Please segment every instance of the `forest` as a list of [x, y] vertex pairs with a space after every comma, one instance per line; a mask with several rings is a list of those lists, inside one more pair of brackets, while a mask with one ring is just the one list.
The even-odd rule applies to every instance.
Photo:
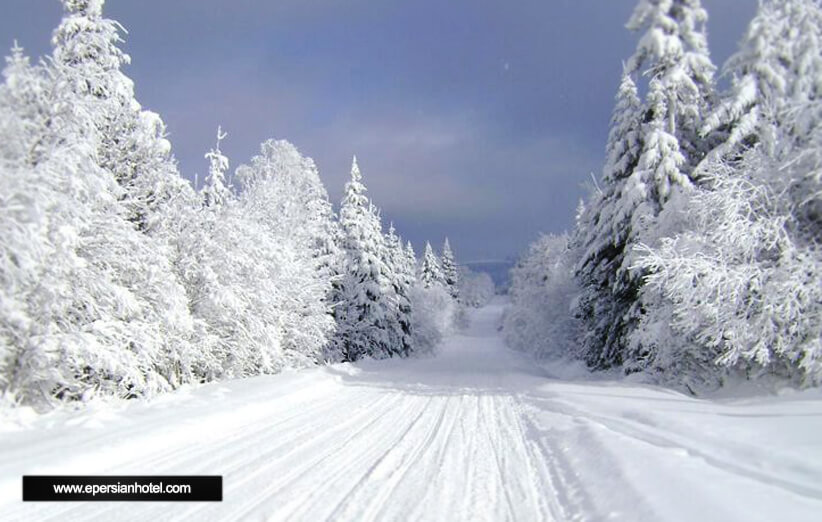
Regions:
[[[465, 308], [483, 306], [494, 292], [489, 278], [459, 266], [447, 239], [438, 255], [428, 242], [419, 259], [369, 197], [355, 156], [342, 201], [335, 210], [314, 162], [286, 140], [265, 140], [254, 158], [232, 170], [220, 147], [228, 134], [217, 128], [214, 147], [204, 155], [209, 173], [198, 187], [180, 174], [161, 116], [141, 107], [125, 69], [131, 58], [121, 49], [123, 29], [103, 14], [103, 0], [62, 0], [65, 16], [53, 33], [51, 54], [34, 62], [16, 45], [7, 58], [0, 93], [0, 393], [4, 406], [28, 405], [41, 409], [97, 396], [148, 397], [189, 384], [237, 378], [337, 362], [432, 353], [443, 336], [464, 322]], [[581, 359], [592, 371], [609, 370], [698, 393], [721, 387], [729, 379], [774, 379], [801, 387], [818, 385], [822, 376], [822, 130], [822, 10], [816, 0], [762, 1], [737, 51], [720, 71], [710, 58], [706, 11], [697, 0], [640, 1], [626, 27], [639, 37], [635, 53], [626, 60], [617, 92], [602, 174], [578, 209], [575, 229], [562, 236], [546, 236], [533, 243], [515, 267], [503, 332], [510, 346], [543, 359]]]

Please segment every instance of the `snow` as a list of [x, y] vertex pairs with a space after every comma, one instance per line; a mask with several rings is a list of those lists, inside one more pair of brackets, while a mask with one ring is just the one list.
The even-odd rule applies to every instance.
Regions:
[[[822, 391], [815, 390], [764, 397], [697, 399], [670, 390], [611, 379], [583, 380], [567, 368], [544, 368], [525, 355], [505, 349], [498, 328], [506, 301], [499, 297], [483, 308], [469, 311], [471, 326], [445, 339], [436, 357], [360, 362], [184, 388], [149, 401], [97, 401], [84, 411], [57, 410], [37, 417], [26, 412], [0, 423], [0, 520], [228, 520], [249, 519], [296, 520], [818, 520], [822, 502]], [[22, 474], [97, 474], [223, 474], [223, 503], [21, 503], [20, 488]]]

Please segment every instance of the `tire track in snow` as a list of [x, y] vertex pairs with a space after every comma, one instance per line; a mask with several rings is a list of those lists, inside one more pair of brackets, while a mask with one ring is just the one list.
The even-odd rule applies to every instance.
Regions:
[[530, 503], [532, 512], [541, 514], [544, 519], [555, 518], [560, 514], [551, 508], [545, 497], [544, 485], [550, 483], [547, 474], [541, 473], [536, 464], [537, 456], [531, 451], [531, 443], [523, 426], [523, 421], [521, 417], [522, 406], [519, 397], [511, 396], [505, 398], [505, 407], [501, 409], [504, 417], [500, 423], [505, 435], [498, 441], [500, 445], [498, 449], [503, 454], [506, 441], [517, 450], [513, 453], [519, 458], [514, 462], [509, 462], [508, 476], [517, 481], [524, 501]]
[[572, 466], [562, 456], [563, 450], [548, 436], [540, 435], [540, 429], [527, 417], [523, 421], [527, 432], [531, 433], [530, 452], [540, 475], [546, 478], [545, 482], [550, 492], [548, 496], [551, 500], [551, 510], [557, 520], [565, 520], [574, 521], [595, 519], [596, 510], [584, 487], [583, 483], [575, 473]]
[[[624, 472], [608, 447], [600, 442], [590, 431], [589, 423], [582, 414], [576, 415], [544, 406], [523, 415], [523, 421], [533, 440], [538, 441], [533, 447], [542, 457], [536, 461], [544, 461], [550, 478], [549, 483], [556, 505], [561, 511], [560, 520], [599, 520], [630, 515], [629, 517], [644, 520], [655, 520], [659, 518], [643, 499], [641, 494], [633, 489], [631, 482], [625, 479]], [[545, 428], [532, 414], [545, 418], [554, 417]], [[619, 485], [619, 496], [603, 494], [612, 490], [614, 485]]]
[[[398, 440], [384, 447], [385, 451], [371, 465], [330, 513], [330, 518], [341, 519], [374, 520], [373, 512], [385, 506], [397, 485], [416, 462], [417, 458], [429, 447], [431, 441], [442, 425], [447, 407], [447, 398], [444, 402], [437, 397], [436, 402], [437, 411], [427, 415], [425, 409], [408, 425]], [[430, 408], [435, 401], [434, 397], [429, 397], [424, 408]], [[437, 418], [425, 424], [420, 423], [424, 416]], [[412, 438], [411, 435], [415, 430], [424, 432]]]
[[[381, 411], [366, 416], [363, 422], [347, 422], [346, 426], [351, 426], [352, 430], [337, 430], [345, 433], [342, 443], [333, 441], [333, 436], [326, 435], [315, 439], [304, 447], [310, 451], [292, 452], [288, 455], [289, 460], [268, 464], [255, 472], [255, 476], [279, 470], [273, 484], [262, 489], [249, 500], [243, 508], [231, 513], [231, 519], [237, 519], [247, 516], [264, 503], [279, 496], [289, 486], [293, 491], [300, 479], [307, 479], [312, 488], [318, 486], [313, 479], [324, 478], [338, 470], [349, 469], [359, 461], [364, 460], [373, 449], [361, 443], [369, 441], [369, 437], [362, 435], [370, 432], [374, 427], [382, 424], [396, 429], [409, 414], [414, 415], [411, 408], [415, 405], [403, 400], [402, 395], [380, 392], [388, 398], [388, 406], [381, 406]], [[328, 492], [328, 483], [324, 479], [323, 485]], [[320, 470], [332, 466], [330, 471], [320, 472]], [[288, 497], [302, 500], [303, 496], [296, 497], [292, 495]], [[307, 463], [293, 462], [304, 459]], [[389, 418], [390, 422], [383, 422], [383, 418]], [[279, 507], [274, 514], [279, 514]], [[366, 449], [358, 451], [359, 447]], [[249, 478], [242, 481], [247, 483]]]
[[480, 397], [479, 408], [480, 416], [483, 420], [483, 424], [486, 428], [486, 432], [490, 449], [497, 472], [496, 481], [503, 493], [505, 504], [506, 515], [505, 520], [515, 520], [515, 510], [513, 501], [511, 497], [510, 486], [507, 480], [508, 478], [503, 460], [506, 454], [500, 444], [503, 417], [500, 413], [502, 409], [499, 406], [501, 400], [497, 397], [486, 397], [485, 406], [483, 409], [483, 405], [482, 397]]
[[[409, 520], [423, 520], [421, 510], [430, 505], [440, 505], [435, 502], [426, 502], [430, 496], [443, 489], [438, 486], [438, 480], [442, 480], [444, 464], [453, 440], [454, 433], [462, 418], [461, 412], [467, 401], [467, 395], [460, 395], [458, 400], [451, 397], [450, 402], [452, 410], [448, 416], [452, 420], [447, 428], [442, 428], [438, 431], [436, 439], [441, 441], [436, 444], [432, 444], [431, 450], [424, 455], [421, 460], [418, 473], [423, 479], [414, 481], [410, 478], [404, 481], [404, 489], [412, 494], [399, 498], [400, 502], [396, 509], [401, 513], [409, 513]], [[376, 519], [380, 520], [387, 515], [388, 504], [384, 504]], [[437, 513], [436, 516], [430, 517], [436, 520], [447, 518], [444, 513]]]
[[[149, 474], [178, 473], [193, 474], [223, 474], [226, 493], [231, 484], [230, 477], [263, 460], [273, 453], [296, 444], [295, 449], [299, 448], [301, 439], [304, 446], [314, 426], [310, 421], [318, 417], [333, 420], [332, 412], [344, 417], [340, 406], [347, 404], [342, 397], [328, 402], [319, 401], [312, 406], [271, 424], [258, 421], [259, 428], [248, 433], [243, 426], [232, 432], [233, 436], [205, 446], [192, 446], [187, 460], [180, 460], [159, 467], [140, 466]], [[122, 511], [121, 504], [77, 503], [73, 504], [21, 505], [21, 520], [33, 514], [32, 508], [46, 508], [42, 516], [49, 516], [56, 520], [64, 520], [74, 514], [82, 513], [84, 519], [112, 520], [121, 518], [116, 514]], [[389, 397], [360, 392], [346, 398], [355, 399], [371, 397], [371, 401], [356, 406], [352, 409], [360, 414], [348, 419], [352, 423], [374, 414], [368, 409]], [[162, 518], [168, 507], [160, 504], [141, 504], [141, 516], [147, 516], [154, 512]], [[158, 462], [178, 451], [173, 448], [162, 451], [154, 460]], [[198, 504], [183, 517], [205, 508], [208, 504]], [[261, 454], [258, 448], [265, 447], [265, 442], [276, 443]], [[124, 467], [108, 471], [113, 474], [121, 474]], [[225, 461], [228, 466], [218, 464]], [[338, 424], [339, 428], [343, 429], [344, 425]], [[61, 511], [60, 506], [66, 506]]]
[[[217, 519], [239, 520], [253, 512], [260, 505], [273, 498], [287, 486], [304, 476], [347, 447], [363, 433], [376, 424], [385, 416], [391, 413], [395, 404], [399, 402], [399, 397], [381, 393], [371, 402], [369, 407], [362, 407], [360, 414], [352, 416], [341, 409], [338, 414], [345, 419], [338, 423], [332, 423], [333, 428], [318, 435], [309, 438], [278, 456], [272, 455], [286, 447], [287, 443], [277, 444], [277, 448], [254, 456], [226, 473], [224, 481], [229, 483], [223, 494], [240, 493], [243, 498], [243, 505], [226, 513], [221, 513]], [[271, 480], [268, 486], [259, 489], [250, 495], [242, 495], [244, 489], [252, 483], [266, 482], [264, 478]], [[316, 432], [317, 424], [309, 422], [313, 429], [306, 430]], [[343, 436], [341, 442], [333, 441], [338, 434]], [[240, 477], [229, 482], [225, 479], [236, 475]], [[323, 420], [323, 427], [328, 425], [327, 418]]]

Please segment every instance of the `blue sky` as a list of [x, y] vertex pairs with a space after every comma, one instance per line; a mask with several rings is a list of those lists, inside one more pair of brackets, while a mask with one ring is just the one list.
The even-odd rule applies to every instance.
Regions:
[[[286, 138], [316, 161], [333, 201], [339, 200], [353, 154], [357, 155], [371, 197], [404, 236], [413, 241], [419, 253], [425, 239], [439, 244], [447, 234], [460, 260], [496, 259], [518, 254], [541, 232], [560, 232], [572, 226], [574, 210], [592, 174], [599, 175], [609, 120], [622, 63], [632, 53], [638, 37], [623, 28], [635, 4], [634, 0], [419, 0], [415, 1], [249, 0], [107, 0], [106, 15], [119, 21], [128, 31], [124, 47], [133, 59], [126, 72], [134, 81], [142, 106], [162, 114], [184, 176], [191, 179], [206, 172], [205, 152], [213, 145], [217, 124], [229, 133], [223, 147], [234, 167], [249, 160], [266, 138]], [[0, 44], [10, 48], [15, 38], [33, 57], [48, 53], [51, 31], [59, 22], [62, 8], [57, 0], [1, 0]], [[702, 0], [710, 14], [709, 35], [714, 61], [720, 66], [734, 50], [756, 8], [756, 0]]]

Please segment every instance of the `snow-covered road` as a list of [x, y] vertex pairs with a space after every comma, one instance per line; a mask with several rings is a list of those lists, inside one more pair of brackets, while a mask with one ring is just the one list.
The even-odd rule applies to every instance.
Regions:
[[[615, 381], [559, 381], [528, 359], [505, 349], [497, 329], [504, 302], [498, 301], [473, 313], [468, 331], [448, 338], [436, 358], [363, 362], [181, 390], [148, 403], [98, 405], [82, 413], [57, 412], [17, 424], [6, 422], [0, 429], [0, 520], [352, 520], [523, 520], [820, 520], [822, 509], [822, 393], [814, 391], [761, 399], [702, 401], [667, 390]], [[22, 474], [223, 474], [223, 503], [24, 503], [20, 501]]]

